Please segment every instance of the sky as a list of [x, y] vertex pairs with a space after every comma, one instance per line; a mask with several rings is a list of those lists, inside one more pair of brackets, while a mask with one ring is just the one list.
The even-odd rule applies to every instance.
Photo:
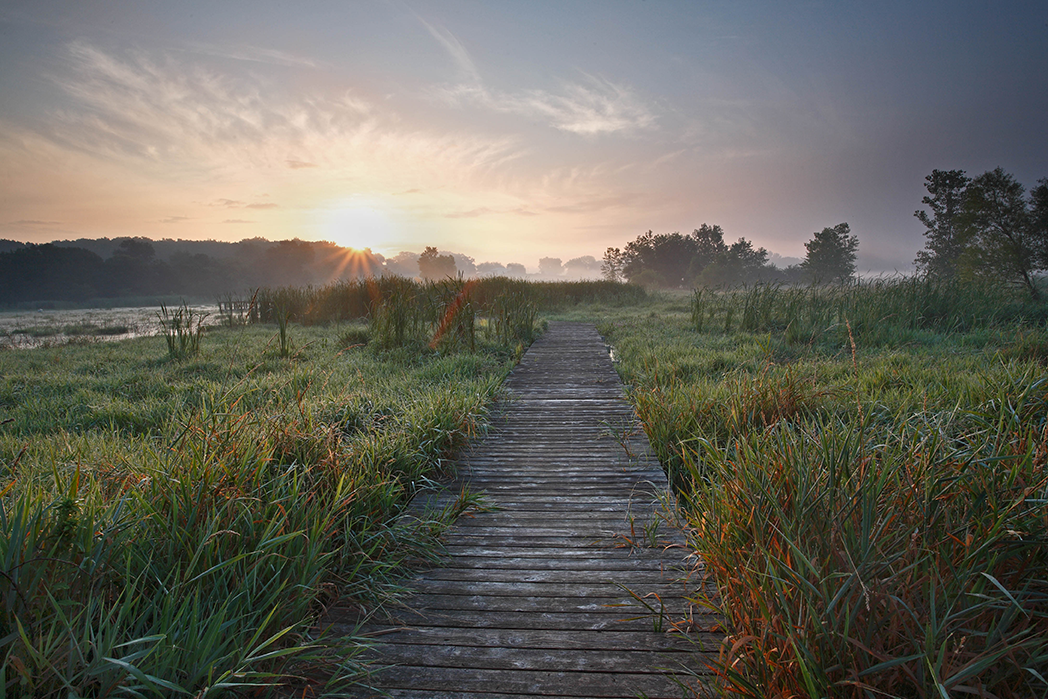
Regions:
[[435, 0], [198, 2], [6, 0], [0, 7], [0, 238], [30, 242], [122, 236], [230, 240], [249, 238], [326, 240], [387, 255], [428, 246], [536, 270], [539, 257], [600, 256], [648, 231], [687, 233], [705, 223], [722, 225], [729, 242], [741, 237], [786, 258], [802, 258], [813, 232], [845, 221], [859, 238], [859, 272], [907, 272], [924, 242], [922, 225], [913, 217], [932, 169], [964, 169], [970, 176], [1001, 166], [1029, 188], [1048, 173], [1048, 3], [1038, 2], [870, 2], [470, 1]]

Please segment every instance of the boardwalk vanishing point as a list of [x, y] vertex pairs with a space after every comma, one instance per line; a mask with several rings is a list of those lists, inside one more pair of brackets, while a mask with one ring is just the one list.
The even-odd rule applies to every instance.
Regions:
[[[456, 498], [463, 483], [482, 496], [487, 509], [461, 517], [443, 536], [447, 554], [438, 567], [422, 572], [408, 584], [414, 592], [389, 620], [376, 620], [362, 630], [376, 641], [368, 656], [376, 661], [370, 689], [354, 696], [408, 699], [491, 699], [495, 697], [686, 697], [704, 693], [722, 635], [708, 632], [717, 620], [686, 600], [701, 592], [702, 576], [680, 533], [666, 523], [667, 480], [637, 423], [602, 339], [591, 324], [551, 323], [547, 332], [532, 345], [505, 383], [507, 396], [490, 434], [459, 460], [456, 478], [431, 505], [438, 506]], [[355, 630], [349, 618], [340, 622], [347, 633]], [[329, 618], [339, 631], [338, 609]]]

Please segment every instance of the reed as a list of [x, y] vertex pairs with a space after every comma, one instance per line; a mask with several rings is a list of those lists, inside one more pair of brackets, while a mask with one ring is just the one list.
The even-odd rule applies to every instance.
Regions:
[[[873, 694], [944, 696], [966, 693], [1019, 697], [1043, 694], [1047, 685], [1039, 674], [1048, 660], [1048, 587], [1042, 575], [1048, 564], [1044, 543], [1048, 530], [1043, 504], [1048, 485], [1043, 459], [1026, 445], [1044, 439], [1045, 421], [1022, 422], [1000, 406], [984, 405], [973, 427], [958, 426], [959, 417], [899, 416], [892, 430], [823, 419], [780, 424], [776, 429], [738, 434], [727, 448], [712, 448], [699, 436], [684, 449], [689, 482], [686, 491], [696, 550], [711, 566], [734, 636], [720, 663], [733, 695], [866, 696]], [[1020, 413], [1041, 412], [1023, 401], [1043, 402], [1043, 386], [1020, 401]], [[983, 441], [986, 426], [1005, 424], [991, 445]], [[937, 435], [954, 433], [949, 441]]]
[[[310, 350], [288, 363], [265, 351], [272, 332], [262, 327], [214, 330], [201, 338], [207, 360], [163, 361], [155, 337], [110, 344], [2, 353], [0, 387], [4, 418], [0, 441], [0, 696], [224, 696], [270, 690], [343, 691], [367, 675], [359, 655], [364, 638], [327, 636], [315, 628], [319, 612], [338, 597], [372, 608], [397, 591], [407, 561], [434, 555], [443, 519], [407, 525], [393, 519], [415, 491], [445, 469], [450, 456], [483, 428], [485, 414], [508, 368], [511, 349], [478, 342], [476, 353], [452, 355], [413, 351], [403, 356], [367, 348], [344, 351], [334, 340], [340, 329], [296, 327], [295, 334]], [[149, 414], [138, 428], [84, 414], [83, 410], [104, 410], [106, 398], [119, 401], [128, 421]]]
[[[920, 280], [896, 280], [839, 289], [759, 288], [731, 294], [696, 293], [682, 305], [666, 300], [662, 311], [623, 313], [601, 324], [651, 443], [666, 469], [691, 528], [690, 541], [716, 583], [719, 596], [701, 601], [723, 611], [730, 632], [718, 666], [725, 696], [975, 696], [1024, 697], [1048, 692], [1048, 505], [1048, 379], [1044, 378], [1045, 308], [1011, 296]], [[705, 320], [735, 305], [741, 312], [731, 332]]]
[[[427, 322], [436, 322], [435, 309], [444, 281], [424, 283], [396, 276], [389, 275], [376, 278], [337, 282], [320, 287], [263, 288], [258, 290], [251, 317], [252, 322], [276, 323], [278, 308], [288, 312], [293, 322], [307, 325], [340, 322], [373, 317], [376, 311], [391, 295], [410, 296], [432, 311]], [[456, 282], [470, 284], [471, 297], [479, 317], [489, 316], [500, 299], [517, 298], [541, 311], [550, 311], [585, 304], [599, 303], [620, 307], [633, 305], [646, 300], [647, 294], [641, 287], [604, 281], [543, 282], [498, 277]]]
[[161, 327], [161, 333], [165, 339], [167, 345], [169, 358], [174, 361], [180, 361], [196, 355], [200, 349], [200, 340], [208, 314], [189, 308], [184, 301], [181, 306], [170, 310], [165, 305], [161, 305], [161, 309], [157, 314]]

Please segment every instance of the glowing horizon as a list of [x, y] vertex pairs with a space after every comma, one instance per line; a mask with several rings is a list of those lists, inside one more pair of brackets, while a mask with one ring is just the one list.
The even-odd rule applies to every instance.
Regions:
[[[783, 256], [800, 257], [813, 231], [847, 220], [860, 239], [859, 270], [907, 270], [923, 242], [921, 226], [911, 217], [924, 194], [923, 179], [934, 167], [978, 172], [1001, 165], [1028, 185], [1047, 175], [1048, 141], [1039, 123], [1048, 99], [1048, 43], [1030, 16], [1048, 14], [1037, 5], [998, 8], [990, 15], [937, 3], [872, 10], [818, 4], [802, 7], [666, 3], [653, 12], [629, 3], [580, 2], [533, 12], [526, 4], [493, 6], [454, 2], [314, 7], [308, 14], [270, 5], [178, 5], [117, 2], [97, 6], [78, 3], [58, 10], [27, 5], [0, 9], [0, 90], [0, 237], [24, 241], [131, 236], [228, 240], [248, 238], [325, 240], [390, 256], [430, 245], [485, 260], [535, 265], [539, 257], [599, 256], [647, 231], [686, 232], [710, 222]], [[951, 17], [931, 39], [918, 28]]]

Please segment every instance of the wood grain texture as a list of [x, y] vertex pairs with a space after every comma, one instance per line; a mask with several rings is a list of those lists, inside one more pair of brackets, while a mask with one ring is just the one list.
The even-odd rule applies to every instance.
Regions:
[[481, 495], [488, 510], [466, 514], [443, 537], [446, 554], [441, 564], [411, 580], [412, 594], [386, 620], [358, 627], [352, 610], [333, 609], [327, 619], [332, 631], [370, 635], [376, 643], [367, 655], [376, 663], [369, 684], [353, 696], [446, 699], [472, 699], [500, 697], [683, 697], [707, 694], [712, 678], [708, 664], [719, 649], [718, 620], [693, 607], [687, 598], [712, 592], [679, 532], [666, 522], [672, 507], [666, 479], [635, 419], [602, 341], [592, 324], [551, 323], [548, 332], [535, 342], [505, 383], [506, 393], [491, 433], [458, 461], [456, 481], [418, 497], [408, 515], [421, 516], [454, 500], [464, 484]]

